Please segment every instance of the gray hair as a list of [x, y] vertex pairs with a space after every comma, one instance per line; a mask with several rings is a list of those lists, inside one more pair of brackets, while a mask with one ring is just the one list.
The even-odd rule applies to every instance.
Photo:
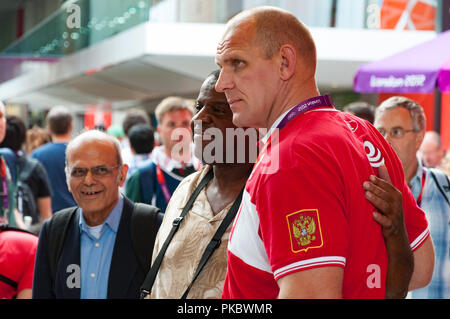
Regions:
[[375, 118], [378, 118], [386, 111], [395, 109], [399, 107], [402, 107], [409, 111], [413, 127], [414, 132], [419, 132], [425, 130], [426, 126], [426, 117], [422, 107], [416, 102], [408, 98], [401, 96], [395, 96], [390, 98], [385, 101], [376, 109]]

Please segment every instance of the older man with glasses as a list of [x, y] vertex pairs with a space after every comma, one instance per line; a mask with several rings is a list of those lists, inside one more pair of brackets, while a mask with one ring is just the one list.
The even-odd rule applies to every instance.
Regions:
[[423, 141], [426, 128], [426, 118], [422, 107], [414, 101], [404, 97], [397, 96], [384, 101], [376, 110], [374, 125], [392, 146], [401, 160], [406, 180], [418, 204], [425, 212], [429, 225], [431, 235], [434, 245], [436, 260], [432, 280], [427, 287], [413, 291], [411, 295], [415, 298], [431, 298], [435, 299], [450, 298], [450, 201], [450, 183], [446, 175], [437, 169], [425, 168], [417, 156], [417, 152]]
[[99, 131], [88, 131], [78, 136], [68, 144], [66, 155], [66, 175], [68, 187], [79, 207], [68, 208], [55, 214], [50, 221], [45, 223], [41, 231], [36, 261], [33, 290], [33, 298], [70, 298], [93, 299], [120, 298], [138, 298], [140, 287], [150, 266], [151, 253], [155, 236], [159, 226], [155, 218], [159, 210], [148, 205], [135, 205], [127, 198], [120, 194], [119, 189], [124, 183], [128, 168], [122, 161], [120, 144], [117, 139]]

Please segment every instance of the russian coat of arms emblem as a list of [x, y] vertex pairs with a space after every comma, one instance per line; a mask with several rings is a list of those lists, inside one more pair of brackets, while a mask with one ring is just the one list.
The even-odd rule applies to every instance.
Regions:
[[309, 210], [304, 210], [288, 215], [287, 218], [291, 242], [291, 247], [293, 252], [296, 253], [302, 251], [306, 251], [309, 249], [322, 247], [323, 243], [322, 234], [320, 227], [320, 223], [318, 211], [319, 210], [313, 209]]

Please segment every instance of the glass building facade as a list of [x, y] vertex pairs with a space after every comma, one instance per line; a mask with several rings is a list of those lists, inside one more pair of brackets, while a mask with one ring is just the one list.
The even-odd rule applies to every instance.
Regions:
[[[14, 31], [12, 25], [20, 23], [16, 12], [11, 11], [7, 18], [7, 12], [0, 13], [10, 25], [0, 35], [0, 44], [4, 44], [3, 54], [16, 54], [30, 55], [35, 57], [67, 55], [99, 42], [144, 22], [185, 23], [223, 23], [242, 10], [259, 5], [268, 5], [281, 7], [293, 13], [309, 27], [331, 28], [417, 30], [435, 30], [436, 27], [438, 0], [331, 0], [164, 0], [70, 0], [62, 3], [61, 7], [28, 30], [22, 37], [5, 46]], [[25, 20], [32, 20], [32, 16], [28, 16], [21, 24], [30, 25]]]

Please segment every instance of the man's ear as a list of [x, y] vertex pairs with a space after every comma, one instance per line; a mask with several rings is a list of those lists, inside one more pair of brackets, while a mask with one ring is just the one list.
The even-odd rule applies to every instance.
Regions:
[[68, 191], [71, 193], [72, 193], [70, 181], [70, 177], [68, 172], [67, 172], [65, 167], [66, 182], [66, 183], [68, 187]]
[[418, 132], [416, 136], [416, 150], [417, 152], [420, 148], [423, 142], [425, 134], [425, 130], [421, 130], [423, 131]]
[[281, 79], [285, 81], [289, 80], [294, 74], [297, 66], [297, 54], [295, 48], [290, 45], [286, 44], [281, 47], [279, 52], [280, 52], [281, 61], [280, 72]]
[[129, 167], [127, 164], [123, 164], [120, 171], [118, 175], [117, 182], [118, 182], [120, 187], [124, 185], [126, 178]]

